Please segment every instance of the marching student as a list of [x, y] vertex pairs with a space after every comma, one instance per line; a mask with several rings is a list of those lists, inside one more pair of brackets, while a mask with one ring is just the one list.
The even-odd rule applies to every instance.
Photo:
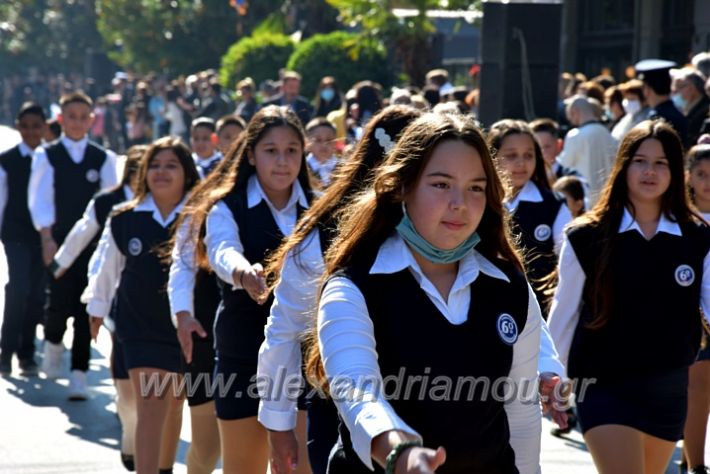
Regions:
[[312, 172], [318, 179], [323, 188], [327, 187], [331, 181], [331, 176], [339, 162], [339, 157], [335, 154], [336, 146], [336, 128], [331, 122], [324, 118], [314, 118], [306, 125], [307, 147], [307, 162], [308, 166]]
[[559, 125], [554, 120], [543, 118], [532, 121], [529, 125], [540, 147], [544, 160], [546, 173], [551, 187], [557, 180], [567, 176], [573, 176], [581, 178], [581, 174], [575, 170], [562, 165], [557, 158], [559, 153]]
[[[186, 395], [190, 412], [192, 438], [186, 457], [188, 472], [195, 474], [213, 472], [220, 455], [220, 443], [212, 385], [215, 360], [213, 329], [215, 317], [221, 298], [220, 290], [214, 273], [199, 267], [195, 253], [195, 242], [200, 238], [190, 233], [193, 228], [190, 213], [182, 212], [178, 220], [172, 246], [168, 293], [172, 318], [184, 358], [183, 372], [189, 383], [190, 389]], [[186, 209], [193, 209], [207, 196], [206, 192], [214, 187], [234, 165], [237, 153], [228, 153], [208, 177], [194, 188], [185, 204]]]
[[242, 133], [246, 127], [246, 122], [240, 117], [236, 115], [227, 115], [220, 118], [216, 123], [217, 150], [225, 157], [229, 149]]
[[[707, 332], [705, 332], [702, 339], [703, 344], [696, 361], [689, 369], [688, 402], [688, 412], [683, 435], [683, 466], [691, 468], [689, 472], [696, 473], [707, 472], [708, 468], [705, 464], [705, 447], [708, 416], [710, 415], [710, 346], [707, 339]], [[710, 145], [695, 145], [688, 151], [686, 161], [686, 178], [691, 200], [706, 222], [710, 222]]]
[[32, 376], [37, 374], [38, 369], [35, 359], [35, 337], [36, 327], [41, 318], [44, 299], [45, 281], [39, 234], [33, 226], [27, 203], [27, 192], [34, 150], [41, 145], [46, 128], [45, 115], [42, 106], [29, 102], [22, 105], [17, 114], [15, 125], [21, 136], [22, 140], [18, 145], [0, 154], [0, 236], [6, 257], [9, 277], [5, 290], [5, 304], [2, 328], [0, 332], [0, 375], [10, 375], [12, 371], [12, 356], [17, 355], [22, 376]]
[[599, 473], [663, 473], [683, 432], [688, 400], [688, 368], [697, 358], [701, 333], [701, 306], [707, 317], [710, 312], [710, 229], [690, 207], [685, 189], [682, 145], [677, 133], [665, 121], [644, 121], [629, 131], [622, 141], [608, 182], [597, 204], [566, 232], [560, 256], [559, 282], [551, 308], [549, 327], [570, 377], [587, 383], [576, 384], [578, 415], [584, 437]]
[[190, 130], [190, 144], [193, 152], [192, 155], [201, 178], [204, 179], [217, 165], [222, 158], [222, 155], [217, 148], [217, 143], [215, 139], [216, 128], [215, 123], [211, 118], [205, 117], [201, 117], [193, 120]]
[[706, 221], [710, 222], [710, 145], [706, 144], [693, 146], [688, 152], [686, 162], [688, 189], [689, 187], [690, 197], [692, 202], [700, 212]]
[[[40, 151], [34, 156], [28, 191], [28, 202], [33, 224], [41, 235], [42, 256], [45, 266], [51, 264], [58, 248], [82, 214], [92, 197], [100, 190], [116, 184], [116, 155], [89, 141], [87, 135], [93, 121], [91, 98], [80, 92], [65, 94], [60, 100], [61, 114], [58, 118], [63, 128], [63, 134], [59, 140], [47, 146], [45, 151]], [[69, 400], [85, 400], [88, 396], [86, 377], [89, 368], [90, 348], [89, 322], [85, 307], [79, 299], [87, 283], [87, 266], [92, 250], [87, 248], [76, 259], [73, 264], [60, 278], [50, 279], [48, 287], [44, 329], [45, 337], [42, 369], [48, 378], [59, 378], [62, 374], [62, 356], [64, 349], [62, 342], [68, 317], [73, 317], [73, 333], [70, 386]]]
[[[259, 351], [257, 379], [270, 381], [289, 380], [300, 377], [302, 364], [301, 347], [304, 334], [312, 328], [317, 306], [317, 296], [324, 267], [324, 255], [337, 229], [336, 217], [340, 209], [354, 196], [366, 187], [374, 169], [394, 146], [396, 139], [409, 122], [421, 115], [416, 109], [404, 106], [390, 106], [377, 113], [367, 125], [356, 148], [340, 170], [332, 184], [302, 217], [295, 231], [270, 257], [265, 273], [268, 279], [275, 282], [273, 303], [265, 330], [265, 339]], [[297, 425], [305, 426], [305, 413], [298, 410], [296, 398], [290, 395], [286, 384], [274, 384], [261, 393], [258, 420], [269, 432], [270, 467], [277, 474], [303, 472], [306, 455], [313, 473], [325, 474], [329, 454], [337, 439], [338, 417], [332, 401], [316, 397], [307, 400], [308, 418], [308, 444], [298, 443]]]
[[[505, 380], [536, 390], [541, 317], [539, 306], [524, 276], [521, 259], [513, 246], [502, 201], [505, 194], [483, 135], [469, 119], [454, 115], [427, 114], [414, 121], [405, 131], [375, 176], [372, 189], [347, 206], [326, 260], [326, 282], [321, 295], [318, 319], [318, 346], [311, 351], [307, 371], [312, 380], [331, 382], [330, 390], [342, 418], [341, 443], [330, 458], [328, 473], [382, 472], [415, 473], [424, 472], [539, 472], [541, 415], [539, 407], [517, 395], [505, 397], [496, 389], [456, 394], [445, 387], [467, 379]], [[418, 380], [414, 393], [382, 394], [382, 381], [394, 377], [406, 385]]]
[[[170, 241], [171, 227], [182, 208], [184, 197], [199, 179], [198, 174], [188, 148], [177, 139], [168, 137], [155, 141], [148, 149], [140, 168], [135, 198], [127, 204], [116, 207], [101, 236], [102, 262], [87, 309], [91, 315], [91, 334], [95, 339], [104, 318], [109, 315], [114, 295], [116, 295], [115, 324], [116, 337], [122, 345], [123, 357], [136, 397], [137, 417], [135, 431], [135, 465], [138, 473], [170, 472], [173, 466], [159, 466], [161, 455], [167, 451], [161, 446], [165, 430], [173, 427], [164, 427], [169, 412], [181, 409], [182, 399], [176, 392], [176, 376], [181, 366], [179, 345], [170, 321], [170, 309], [165, 290], [168, 279], [168, 266], [160, 257], [160, 248]], [[151, 381], [156, 383], [151, 390], [144, 385]]]
[[[488, 135], [488, 142], [495, 154], [495, 160], [499, 170], [509, 186], [505, 202], [505, 206], [511, 214], [514, 226], [514, 233], [519, 234], [524, 250], [527, 276], [535, 288], [539, 287], [539, 283], [555, 269], [564, 226], [572, 220], [572, 216], [564, 201], [552, 192], [546, 174], [544, 161], [540, 147], [533, 133], [526, 123], [522, 121], [506, 119], [493, 124]], [[543, 316], [547, 314], [547, 299], [540, 288], [536, 288], [536, 295], [543, 311]]]
[[[133, 199], [140, 163], [148, 147], [144, 145], [135, 145], [127, 150], [121, 182], [116, 186], [100, 192], [89, 202], [83, 216], [74, 226], [55, 256], [52, 267], [55, 271], [55, 277], [60, 277], [69, 268], [80, 253], [101, 233], [113, 207], [118, 204]], [[110, 368], [117, 394], [116, 399], [116, 409], [121, 425], [121, 461], [128, 471], [134, 471], [134, 439], [136, 412], [135, 407], [135, 397], [123, 359], [123, 349], [112, 331], [112, 346], [110, 360]], [[87, 287], [82, 294], [81, 301], [87, 304], [93, 289], [94, 279], [100, 268], [101, 262], [100, 251], [96, 250], [89, 262]]]
[[199, 240], [195, 244], [198, 260], [202, 263], [207, 259], [221, 281], [222, 299], [215, 324], [215, 345], [217, 354], [216, 377], [232, 381], [227, 384], [228, 390], [215, 399], [222, 449], [224, 472], [256, 473], [265, 471], [268, 463], [267, 432], [257, 420], [258, 394], [253, 389], [257, 368], [257, 359], [272, 298], [267, 291], [267, 285], [263, 275], [262, 263], [293, 230], [298, 216], [309, 206], [311, 191], [305, 159], [303, 130], [296, 114], [285, 107], [267, 106], [258, 111], [248, 125], [238, 146], [229, 152], [236, 154], [235, 162], [213, 189], [205, 190], [205, 198], [195, 209], [185, 209], [191, 216], [194, 229], [205, 231], [204, 244]]
[[578, 217], [585, 212], [585, 194], [583, 181], [579, 178], [575, 176], [565, 176], [556, 180], [552, 188], [554, 192], [558, 193], [564, 197], [566, 201], [567, 207], [574, 218]]
[[[137, 174], [141, 159], [148, 147], [147, 145], [133, 145], [127, 152], [121, 181], [118, 185], [101, 191], [94, 197], [89, 202], [81, 218], [74, 225], [55, 255], [51, 267], [56, 278], [61, 277], [87, 247], [100, 234], [113, 207], [118, 204], [133, 199], [134, 191], [136, 186]], [[89, 276], [93, 273], [90, 269]]]

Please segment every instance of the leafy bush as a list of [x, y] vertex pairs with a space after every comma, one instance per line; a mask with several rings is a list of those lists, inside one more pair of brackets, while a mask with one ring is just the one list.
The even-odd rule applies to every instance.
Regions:
[[221, 59], [220, 81], [224, 87], [233, 90], [237, 82], [247, 76], [251, 77], [257, 84], [267, 79], [278, 79], [278, 71], [285, 66], [294, 49], [293, 41], [289, 37], [282, 34], [265, 32], [251, 37], [243, 38], [231, 46]]
[[393, 79], [393, 73], [387, 58], [386, 50], [380, 42], [370, 38], [342, 31], [337, 31], [332, 33], [315, 35], [299, 44], [288, 61], [288, 69], [297, 71], [302, 75], [301, 94], [310, 99], [315, 95], [320, 79], [324, 76], [334, 76], [341, 90], [345, 91], [356, 82], [367, 79], [378, 82], [386, 87], [391, 86]]

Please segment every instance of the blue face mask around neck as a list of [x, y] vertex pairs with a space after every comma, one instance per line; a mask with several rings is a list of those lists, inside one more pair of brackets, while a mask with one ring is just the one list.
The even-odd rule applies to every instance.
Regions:
[[454, 249], [446, 250], [436, 247], [427, 241], [415, 228], [405, 209], [404, 203], [402, 203], [403, 218], [396, 227], [398, 234], [418, 253], [432, 262], [442, 264], [453, 263], [460, 260], [472, 249], [479, 243], [481, 239], [475, 232]]

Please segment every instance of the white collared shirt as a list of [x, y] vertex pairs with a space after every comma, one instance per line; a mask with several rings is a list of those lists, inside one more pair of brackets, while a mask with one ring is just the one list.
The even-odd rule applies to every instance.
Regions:
[[[87, 206], [81, 219], [76, 222], [62, 244], [54, 258], [60, 268], [69, 268], [81, 253], [101, 229], [95, 213], [95, 199], [92, 199]], [[125, 184], [122, 188], [128, 202], [133, 198], [132, 189]], [[89, 266], [89, 276], [94, 271]]]
[[[28, 204], [33, 224], [37, 230], [52, 226], [55, 222], [54, 170], [49, 161], [44, 148], [38, 148], [33, 155], [32, 169], [28, 189]], [[106, 150], [106, 159], [99, 173], [99, 186], [101, 190], [117, 185], [116, 156], [111, 150]], [[89, 138], [85, 137], [78, 141], [74, 141], [63, 135], [60, 140], [74, 163], [82, 163]]]
[[[195, 261], [195, 241], [190, 235], [191, 218], [186, 218], [176, 230], [175, 245], [172, 250], [172, 261], [169, 273], [168, 294], [173, 324], [177, 327], [176, 315], [180, 312], [187, 312], [194, 317], [194, 289], [198, 268]], [[204, 328], [210, 331], [211, 328]]]
[[[8, 193], [7, 174], [4, 168], [0, 167], [0, 230], [2, 229], [4, 213], [9, 198]], [[17, 146], [22, 157], [31, 160], [34, 152], [26, 143], [20, 142]]]
[[[342, 378], [355, 381], [362, 380], [382, 379], [378, 364], [374, 330], [363, 294], [352, 281], [344, 277], [330, 279], [322, 292], [318, 316], [319, 345], [328, 379]], [[460, 261], [458, 274], [449, 296], [448, 305], [421, 271], [409, 249], [401, 238], [395, 234], [382, 245], [370, 273], [391, 273], [407, 268], [412, 272], [422, 289], [446, 319], [454, 324], [462, 324], [467, 318], [470, 300], [470, 286], [481, 273], [508, 281], [506, 275], [474, 249]], [[362, 397], [340, 397], [335, 403], [352, 437], [353, 448], [365, 465], [372, 469], [371, 442], [377, 435], [390, 430], [400, 430], [419, 436], [410, 426], [395, 413], [391, 405], [377, 389], [372, 390], [377, 384], [358, 384], [362, 389]], [[505, 408], [510, 428], [510, 443], [515, 453], [516, 465], [521, 473], [539, 473], [539, 458], [541, 423], [540, 409], [538, 405], [515, 400], [506, 404]], [[541, 312], [533, 291], [529, 288], [528, 316], [524, 329], [514, 347], [513, 360], [509, 376], [513, 381], [536, 380], [539, 353]]]
[[[97, 264], [99, 269], [95, 275], [90, 275], [88, 286], [82, 295], [82, 302], [87, 303], [87, 311], [89, 315], [103, 318], [109, 315], [112, 301], [120, 281], [120, 277], [126, 263], [126, 258], [121, 252], [114, 239], [111, 227], [111, 216], [106, 223], [97, 249], [92, 257], [90, 268]], [[182, 209], [184, 204], [184, 198], [164, 220], [150, 193], [135, 208], [128, 212], [150, 212], [154, 220], [164, 228], [169, 226], [174, 220]]]
[[[232, 213], [223, 201], [218, 201], [210, 211], [207, 217], [205, 243], [210, 264], [219, 278], [232, 285], [234, 289], [242, 289], [238, 282], [234, 282], [232, 276], [235, 270], [246, 270], [252, 266], [244, 256], [244, 248], [239, 235], [239, 223], [235, 221]], [[293, 182], [290, 199], [282, 209], [276, 209], [266, 195], [258, 181], [256, 173], [249, 178], [247, 185], [247, 207], [251, 209], [259, 204], [262, 200], [266, 202], [277, 225], [284, 236], [290, 235], [294, 228], [297, 220], [297, 204], [304, 208], [308, 208], [308, 201], [297, 179]]]
[[210, 167], [214, 162], [222, 159], [223, 155], [219, 151], [215, 151], [211, 156], [207, 158], [203, 158], [196, 154], [197, 153], [192, 153], [192, 157], [197, 169], [199, 175], [202, 180], [206, 177], [205, 173], [205, 169]]
[[[302, 338], [312, 326], [317, 309], [320, 280], [325, 267], [323, 259], [319, 232], [315, 228], [299, 246], [295, 258], [293, 250], [287, 254], [281, 270], [280, 278], [274, 289], [274, 300], [265, 328], [265, 338], [259, 351], [257, 379], [274, 381], [300, 380], [302, 363], [301, 346]], [[261, 397], [258, 413], [258, 420], [268, 429], [280, 431], [295, 429], [298, 411], [296, 399], [288, 392], [289, 384], [273, 383], [266, 387], [270, 390], [259, 393]]]
[[335, 155], [332, 156], [324, 162], [320, 162], [313, 153], [309, 153], [306, 159], [308, 165], [315, 175], [316, 174], [325, 187], [331, 182], [331, 176], [339, 161], [338, 157]]
[[[559, 280], [551, 307], [548, 322], [550, 332], [558, 350], [561, 362], [567, 367], [569, 353], [577, 324], [582, 303], [582, 297], [586, 276], [576, 255], [574, 249], [565, 234], [560, 255], [559, 270]], [[704, 257], [700, 305], [708, 321], [710, 321], [710, 252]], [[655, 234], [662, 232], [677, 236], [682, 236], [681, 228], [678, 224], [668, 219], [665, 215], [661, 215]], [[619, 233], [636, 231], [646, 239], [638, 223], [626, 208], [619, 227]]]
[[[515, 197], [510, 201], [504, 201], [505, 206], [511, 214], [515, 212], [520, 202], [526, 201], [529, 202], [542, 202], [543, 198], [537, 186], [533, 181], [529, 180]], [[571, 222], [573, 218], [567, 205], [563, 202], [560, 207], [552, 227], [552, 234], [554, 245], [554, 252], [559, 255], [564, 227]]]

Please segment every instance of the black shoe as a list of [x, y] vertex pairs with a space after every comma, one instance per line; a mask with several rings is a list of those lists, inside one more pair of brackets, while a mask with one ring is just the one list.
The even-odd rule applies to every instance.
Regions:
[[172, 468], [163, 469], [159, 469], [159, 474], [173, 474], [173, 468], [171, 467]]
[[708, 466], [700, 465], [692, 468], [688, 470], [688, 474], [708, 474], [709, 472]]
[[11, 359], [9, 360], [0, 360], [0, 376], [10, 376], [12, 371], [12, 363]]
[[27, 377], [33, 377], [38, 375], [39, 369], [38, 365], [32, 357], [28, 359], [20, 360], [19, 364], [21, 371], [20, 375]]
[[577, 425], [577, 418], [572, 408], [566, 411], [568, 415], [567, 428], [562, 428], [556, 427], [551, 429], [550, 433], [556, 437], [560, 437], [563, 435], [569, 434]]
[[120, 453], [121, 459], [121, 461], [126, 470], [130, 471], [131, 472], [135, 471], [135, 469], [134, 456], [122, 452]]

